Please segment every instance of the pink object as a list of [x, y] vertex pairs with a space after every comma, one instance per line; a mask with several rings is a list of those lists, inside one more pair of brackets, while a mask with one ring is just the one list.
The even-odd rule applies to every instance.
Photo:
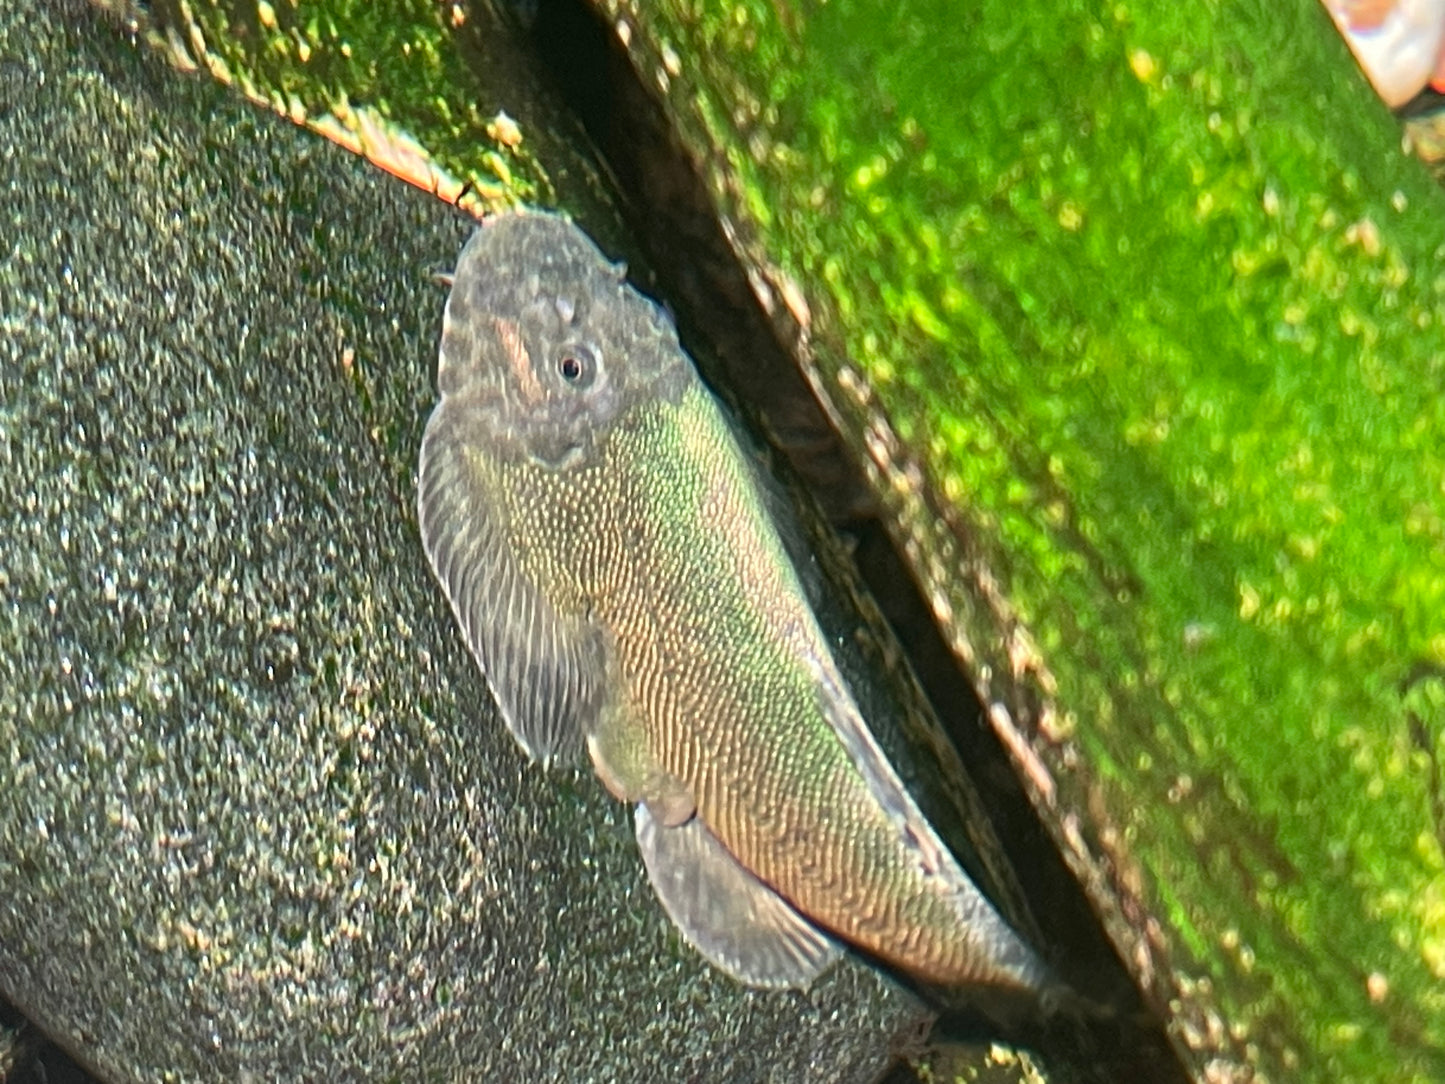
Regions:
[[1408, 102], [1428, 84], [1445, 87], [1445, 0], [1322, 0], [1348, 43], [1358, 62], [1383, 100], [1394, 109]]

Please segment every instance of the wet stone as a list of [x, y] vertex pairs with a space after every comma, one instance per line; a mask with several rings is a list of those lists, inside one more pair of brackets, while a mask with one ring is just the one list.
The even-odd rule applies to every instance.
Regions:
[[805, 994], [749, 992], [711, 969], [681, 943], [646, 885], [627, 814], [578, 766], [543, 774], [508, 738], [424, 562], [413, 511], [416, 452], [429, 406], [443, 296], [430, 276], [453, 260], [472, 224], [443, 204], [201, 81], [177, 76], [88, 13], [7, 6], [0, 19], [0, 432], [0, 995], [105, 1079], [412, 1079], [840, 1081], [871, 1079], [917, 1007], [870, 971], [850, 962]]

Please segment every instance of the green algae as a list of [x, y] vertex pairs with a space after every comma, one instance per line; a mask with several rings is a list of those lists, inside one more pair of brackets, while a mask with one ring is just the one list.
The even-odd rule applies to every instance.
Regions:
[[[664, 92], [748, 261], [797, 283], [807, 301], [817, 379], [887, 504], [925, 590], [1004, 728], [1017, 729], [1050, 770], [1036, 794], [1129, 956], [1145, 955], [1154, 995], [1198, 1066], [1238, 1064], [1269, 1080], [1427, 1080], [1445, 1074], [1445, 861], [1441, 852], [1438, 704], [1405, 710], [1412, 676], [1445, 653], [1445, 424], [1440, 337], [1445, 298], [1439, 239], [1445, 200], [1366, 89], [1318, 6], [1212, 2], [1202, 14], [1158, 2], [1113, 5], [903, 2], [817, 5], [637, 3], [608, 9], [629, 24], [636, 63]], [[1123, 915], [1135, 894], [1163, 939]]]

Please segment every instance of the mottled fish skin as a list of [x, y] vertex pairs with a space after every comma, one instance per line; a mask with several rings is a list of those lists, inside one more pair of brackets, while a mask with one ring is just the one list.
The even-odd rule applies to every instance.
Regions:
[[[426, 549], [509, 726], [530, 754], [545, 760], [585, 743], [603, 782], [619, 798], [639, 804], [638, 831], [658, 893], [693, 944], [746, 982], [803, 986], [833, 955], [814, 925], [927, 983], [950, 987], [987, 984], [1038, 991], [1051, 983], [1044, 967], [970, 882], [918, 811], [865, 727], [769, 516], [749, 463], [660, 309], [632, 289], [582, 232], [556, 215], [518, 214], [491, 220], [469, 241], [459, 261], [445, 319], [438, 377], [441, 399], [428, 425], [422, 453], [419, 507]], [[735, 921], [713, 906], [723, 884], [761, 882], [736, 921], [757, 923], [792, 955], [775, 967], [754, 960], [753, 942], [732, 943], [718, 927]], [[775, 923], [756, 901], [775, 892], [802, 919]], [[740, 868], [722, 878], [707, 849], [720, 843]], [[694, 864], [705, 872], [688, 898]]]

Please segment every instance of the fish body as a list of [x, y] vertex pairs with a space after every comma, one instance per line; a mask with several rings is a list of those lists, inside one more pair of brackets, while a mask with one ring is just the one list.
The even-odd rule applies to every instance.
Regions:
[[840, 938], [930, 985], [1044, 988], [1047, 971], [968, 879], [911, 801], [860, 717], [770, 516], [754, 470], [660, 309], [634, 290], [579, 229], [557, 216], [518, 213], [481, 226], [461, 254], [445, 316], [438, 379], [441, 398], [427, 426], [421, 457], [419, 511], [426, 550], [510, 729], [531, 756], [546, 760], [584, 745], [608, 790], [636, 806], [637, 834], [651, 881], [670, 916], [703, 955], [747, 983], [803, 987], [836, 957]]

